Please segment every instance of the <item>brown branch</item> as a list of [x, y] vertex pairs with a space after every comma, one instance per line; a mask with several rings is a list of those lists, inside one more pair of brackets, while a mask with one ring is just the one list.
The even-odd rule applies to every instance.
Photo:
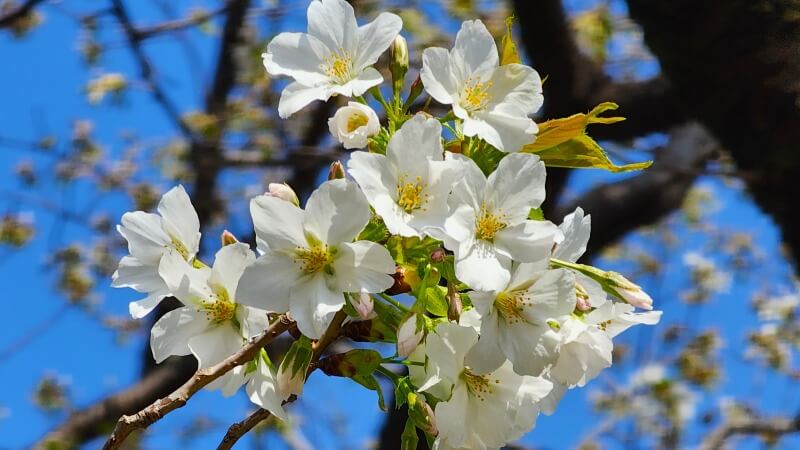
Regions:
[[277, 319], [261, 334], [237, 352], [214, 366], [198, 370], [186, 383], [167, 397], [159, 400], [135, 414], [122, 416], [104, 446], [104, 450], [119, 449], [127, 437], [134, 430], [146, 428], [162, 418], [168, 413], [185, 405], [189, 398], [201, 389], [234, 368], [250, 361], [257, 356], [259, 350], [290, 327], [293, 323], [283, 314]]
[[196, 26], [208, 21], [213, 18], [226, 12], [230, 5], [230, 1], [224, 5], [214, 10], [191, 15], [188, 17], [139, 28], [136, 33], [137, 38], [141, 40], [153, 37], [162, 34], [182, 30]]
[[711, 433], [700, 445], [700, 450], [714, 450], [723, 448], [727, 440], [738, 435], [761, 435], [770, 438], [776, 438], [786, 434], [800, 432], [800, 416], [792, 418], [779, 417], [767, 418], [756, 418], [734, 419], [724, 423]]
[[238, 440], [260, 423], [272, 416], [270, 412], [262, 408], [259, 408], [242, 421], [235, 423], [230, 426], [216, 450], [229, 450], [235, 445]]
[[31, 13], [36, 5], [42, 2], [44, 0], [27, 0], [22, 4], [6, 12], [2, 15], [0, 15], [0, 28], [12, 26], [18, 20]]

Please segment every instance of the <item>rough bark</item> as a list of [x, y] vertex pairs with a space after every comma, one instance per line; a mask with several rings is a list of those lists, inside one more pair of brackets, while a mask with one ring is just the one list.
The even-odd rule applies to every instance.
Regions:
[[687, 110], [710, 130], [731, 153], [740, 170], [753, 174], [745, 181], [755, 200], [775, 221], [783, 233], [783, 239], [796, 262], [800, 254], [800, 227], [796, 226], [800, 213], [796, 207], [800, 192], [800, 185], [796, 181], [800, 175], [800, 106], [800, 4], [797, 0], [679, 0], [668, 2], [656, 2], [644, 0], [628, 0], [631, 16], [643, 27], [646, 44], [658, 58], [664, 75], [668, 78], [679, 101], [690, 106]]

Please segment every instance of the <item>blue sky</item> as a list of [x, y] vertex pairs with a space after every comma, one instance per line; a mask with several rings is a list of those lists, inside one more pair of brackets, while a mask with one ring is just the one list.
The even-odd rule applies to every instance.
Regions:
[[[17, 211], [32, 214], [38, 231], [31, 244], [16, 252], [0, 247], [0, 269], [3, 273], [5, 326], [0, 327], [0, 352], [50, 318], [55, 318], [23, 348], [0, 362], [3, 387], [0, 395], [0, 449], [24, 448], [64, 418], [60, 415], [45, 415], [31, 403], [33, 389], [44, 374], [54, 374], [68, 384], [71, 402], [78, 408], [137, 381], [144, 332], [124, 342], [79, 308], [64, 306], [64, 299], [54, 292], [54, 273], [46, 267], [54, 248], [71, 241], [91, 245], [86, 229], [25, 201], [29, 197], [43, 198], [54, 205], [79, 214], [95, 209], [109, 211], [114, 222], [130, 206], [124, 196], [96, 192], [89, 183], [63, 184], [44, 178], [35, 189], [24, 189], [12, 174], [21, 158], [32, 162], [43, 174], [58, 161], [58, 154], [46, 155], [21, 150], [0, 141], [0, 212]], [[142, 136], [166, 139], [175, 133], [170, 123], [148, 95], [136, 91], [127, 96], [122, 107], [97, 107], [89, 105], [81, 90], [94, 71], [85, 67], [75, 55], [78, 30], [72, 18], [54, 7], [43, 8], [46, 24], [19, 42], [0, 33], [0, 52], [4, 57], [0, 87], [0, 137], [32, 141], [44, 132], [58, 137], [67, 146], [73, 120], [90, 119], [95, 123], [95, 135], [112, 157], [122, 149], [121, 130], [134, 129]], [[736, 280], [728, 293], [717, 296], [710, 304], [693, 312], [697, 323], [714, 324], [727, 342], [722, 354], [729, 372], [710, 394], [749, 398], [766, 411], [796, 411], [800, 405], [786, 394], [790, 380], [766, 374], [742, 359], [743, 333], [757, 324], [748, 304], [751, 293], [767, 284], [772, 290], [788, 289], [791, 270], [779, 253], [779, 235], [771, 221], [757, 210], [745, 193], [709, 176], [699, 181], [714, 192], [721, 206], [709, 216], [715, 226], [749, 232], [768, 258], [748, 276]], [[294, 410], [304, 432], [319, 448], [360, 448], [375, 436], [382, 421], [374, 393], [358, 388], [348, 381], [315, 374]], [[225, 400], [216, 392], [201, 392], [185, 407], [157, 424], [146, 441], [149, 449], [175, 448], [181, 445], [180, 434], [197, 414], [204, 414], [224, 426], [245, 416], [251, 406], [242, 394]], [[585, 389], [569, 393], [553, 417], [540, 417], [537, 428], [522, 441], [545, 448], [560, 448], [575, 443], [598, 422], [586, 400], [590, 391], [604, 388], [599, 380]], [[156, 67], [163, 68], [166, 92], [185, 112], [200, 104], [203, 94], [197, 73], [184, 61], [181, 49], [171, 41], [158, 38], [146, 47]], [[664, 259], [669, 268], [665, 282], [640, 281], [654, 290], [656, 305], [664, 309], [663, 321], [654, 332], [687, 317], [686, 307], [676, 298], [687, 277], [680, 259], [686, 250], [710, 251], [702, 238], [680, 228], [681, 244]], [[100, 63], [104, 70], [133, 74], [138, 72], [119, 35], [105, 32], [103, 41], [114, 45]], [[103, 312], [123, 316], [135, 292], [99, 287], [97, 300]], [[617, 179], [621, 176], [586, 170], [575, 176], [569, 188], [574, 195], [599, 182]], [[163, 18], [150, 2], [130, 1], [134, 22], [148, 24]], [[189, 443], [195, 448], [213, 448], [225, 429], [218, 427]], [[215, 54], [211, 39], [200, 40], [201, 64], [208, 74]], [[636, 330], [621, 338], [628, 343], [656, 342], [649, 330]], [[303, 28], [304, 1], [286, 22], [298, 30]], [[92, 11], [98, 3], [86, 0], [63, 5], [71, 11]], [[632, 368], [625, 366], [608, 372], [617, 382], [624, 382]], [[233, 219], [233, 230], [249, 228], [248, 216]], [[176, 8], [182, 11], [198, 2], [176, 1]], [[235, 183], [235, 174], [224, 174], [223, 184]], [[581, 8], [588, 2], [568, 2], [569, 8]], [[713, 401], [704, 400], [700, 411], [713, 406]], [[282, 448], [278, 441], [267, 448]], [[332, 429], [343, 432], [331, 437]], [[645, 238], [633, 236], [634, 243]], [[214, 245], [215, 235], [207, 241]]]

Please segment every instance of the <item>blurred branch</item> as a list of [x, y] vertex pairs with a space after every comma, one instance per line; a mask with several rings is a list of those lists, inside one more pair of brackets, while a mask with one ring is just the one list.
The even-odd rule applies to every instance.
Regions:
[[773, 441], [780, 436], [791, 433], [800, 432], [800, 416], [792, 418], [779, 417], [767, 418], [756, 418], [732, 419], [722, 424], [707, 437], [700, 445], [700, 450], [714, 450], [723, 448], [727, 440], [738, 435], [762, 435], [770, 441]]
[[145, 27], [141, 27], [136, 31], [136, 35], [139, 40], [147, 39], [157, 35], [182, 30], [196, 26], [208, 21], [217, 16], [226, 13], [232, 1], [228, 1], [222, 6], [214, 10], [207, 12], [203, 12], [192, 14], [185, 18], [176, 20], [169, 21]]
[[681, 206], [686, 193], [694, 183], [699, 173], [718, 148], [716, 143], [699, 124], [688, 124], [674, 130], [671, 134], [671, 140], [664, 148], [656, 151], [656, 160], [652, 167], [631, 178], [614, 183], [600, 185], [558, 209], [552, 220], [558, 221], [579, 206], [592, 216], [592, 238], [589, 243], [589, 254], [595, 253], [602, 248], [615, 242], [631, 231], [643, 226], [654, 223]]
[[189, 398], [201, 389], [236, 367], [250, 361], [257, 356], [259, 351], [276, 337], [288, 329], [293, 323], [284, 315], [277, 319], [259, 336], [243, 347], [237, 352], [214, 366], [198, 370], [186, 383], [167, 397], [157, 401], [135, 414], [122, 416], [104, 446], [104, 450], [111, 450], [120, 448], [127, 437], [134, 430], [148, 427], [162, 418], [168, 413], [185, 405]]
[[153, 69], [149, 60], [145, 54], [141, 45], [141, 40], [136, 29], [132, 23], [122, 0], [111, 0], [112, 4], [112, 14], [116, 17], [123, 29], [129, 46], [138, 64], [141, 77], [151, 91], [156, 102], [160, 104], [163, 109], [172, 122], [178, 127], [187, 139], [194, 142], [195, 138], [193, 131], [182, 118], [178, 109], [167, 96], [156, 81]]
[[28, 0], [20, 5], [0, 15], [0, 28], [12, 26], [16, 21], [31, 13], [36, 5], [42, 2], [44, 0]]

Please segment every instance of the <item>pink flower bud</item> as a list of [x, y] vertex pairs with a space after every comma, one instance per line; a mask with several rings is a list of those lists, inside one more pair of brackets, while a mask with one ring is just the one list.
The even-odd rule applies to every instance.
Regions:
[[400, 357], [408, 357], [417, 347], [424, 337], [424, 330], [418, 328], [417, 322], [418, 320], [416, 314], [411, 314], [399, 326], [397, 334], [397, 352]]
[[282, 183], [270, 183], [268, 187], [269, 190], [267, 194], [268, 195], [282, 199], [295, 205], [295, 206], [299, 206], [299, 199], [294, 191], [288, 184]]
[[374, 301], [371, 295], [364, 293], [352, 297], [352, 305], [362, 320], [368, 320], [375, 317], [374, 310]]

